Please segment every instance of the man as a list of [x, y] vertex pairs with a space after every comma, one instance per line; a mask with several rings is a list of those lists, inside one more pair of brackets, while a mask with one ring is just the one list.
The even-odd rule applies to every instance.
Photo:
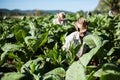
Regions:
[[53, 19], [53, 23], [55, 24], [59, 24], [60, 25], [65, 26], [66, 22], [65, 17], [65, 13], [64, 12], [60, 12], [57, 14], [57, 18], [55, 19]]
[[113, 17], [113, 13], [112, 10], [109, 10], [108, 15]]
[[79, 44], [83, 44], [82, 45], [80, 49], [76, 55], [77, 61], [79, 58], [80, 57], [84, 54], [87, 49], [87, 47], [84, 42], [83, 39], [86, 35], [90, 34], [87, 30], [88, 24], [85, 18], [79, 18], [77, 22], [76, 21], [74, 25], [77, 31], [74, 32], [68, 35], [65, 39], [65, 43], [62, 48], [68, 50], [69, 50], [70, 47], [72, 43], [76, 46]]

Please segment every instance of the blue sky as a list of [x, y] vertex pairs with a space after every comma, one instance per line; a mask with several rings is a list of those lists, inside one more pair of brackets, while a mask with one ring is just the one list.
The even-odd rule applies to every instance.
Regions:
[[75, 12], [80, 10], [87, 11], [91, 11], [95, 9], [95, 8], [98, 4], [99, 0], [0, 0], [0, 8], [6, 8], [11, 10], [14, 9], [29, 10], [35, 9], [46, 10], [65, 10]]

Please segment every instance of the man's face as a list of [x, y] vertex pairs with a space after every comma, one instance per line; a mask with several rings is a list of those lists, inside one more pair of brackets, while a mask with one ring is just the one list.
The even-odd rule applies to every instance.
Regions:
[[82, 28], [82, 25], [80, 24], [79, 23], [78, 28], [79, 36], [82, 38], [86, 35], [87, 29]]
[[61, 14], [59, 14], [59, 18], [61, 21], [65, 19], [65, 15]]
[[86, 34], [87, 31], [79, 31], [79, 36], [83, 38]]

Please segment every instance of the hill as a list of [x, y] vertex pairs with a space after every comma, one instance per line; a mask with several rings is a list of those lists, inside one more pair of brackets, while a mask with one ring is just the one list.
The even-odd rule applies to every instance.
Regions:
[[73, 12], [62, 10], [22, 10], [16, 9], [12, 10], [6, 9], [0, 9], [0, 15], [3, 16], [22, 16], [26, 15], [31, 16], [37, 16], [47, 14], [55, 14], [59, 12], [64, 11], [66, 13], [73, 13]]

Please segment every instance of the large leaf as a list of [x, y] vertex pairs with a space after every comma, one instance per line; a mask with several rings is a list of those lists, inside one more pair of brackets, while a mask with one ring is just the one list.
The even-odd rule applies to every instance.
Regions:
[[107, 63], [103, 65], [101, 69], [100, 69], [96, 72], [95, 72], [94, 76], [96, 77], [100, 77], [100, 80], [120, 80], [120, 68], [116, 65], [111, 63]]
[[[27, 71], [27, 69], [32, 70], [30, 71], [34, 73], [36, 70], [36, 72], [39, 71], [43, 66], [44, 64], [45, 63], [41, 61], [41, 58], [38, 58], [34, 60], [30, 60], [23, 65], [21, 69], [21, 72], [25, 72], [25, 68]], [[40, 64], [40, 62], [41, 62], [41, 63]]]
[[[102, 80], [120, 80], [120, 72], [114, 72], [116, 71], [112, 70], [113, 71], [109, 70], [107, 72], [102, 70], [103, 69], [100, 69], [96, 72], [95, 72], [94, 76], [97, 77], [101, 78], [99, 79]], [[109, 68], [108, 67], [108, 69], [109, 69]]]
[[61, 76], [64, 77], [65, 75], [65, 70], [63, 68], [59, 67], [60, 68], [54, 68], [56, 69], [52, 70], [45, 74], [46, 75], [52, 74], [56, 74]]
[[57, 75], [47, 75], [49, 76], [45, 76], [42, 80], [63, 80]]
[[27, 69], [33, 62], [33, 60], [30, 60], [24, 64], [21, 68], [21, 73], [24, 73]]
[[107, 73], [103, 75], [100, 77], [100, 80], [120, 80], [120, 73]]
[[43, 80], [47, 80], [51, 79], [54, 80], [63, 80], [61, 79], [65, 77], [65, 70], [62, 68], [56, 68], [48, 72], [44, 75]]
[[7, 55], [8, 54], [6, 50], [5, 53], [4, 51], [1, 55], [1, 60], [2, 62], [6, 59], [5, 58]]
[[[114, 53], [116, 52], [114, 51], [119, 51], [120, 49], [120, 47], [112, 47], [107, 54], [109, 56], [110, 56]], [[119, 53], [118, 52], [118, 54], [119, 54]]]
[[19, 31], [14, 31], [15, 33], [15, 37], [18, 42], [23, 42], [25, 37], [26, 37], [27, 32], [23, 30], [17, 30]]
[[29, 78], [33, 80], [32, 78], [36, 79], [34, 80], [39, 80], [41, 76], [40, 73], [41, 75], [40, 69], [44, 66], [38, 62], [40, 62], [40, 59], [36, 59], [34, 60], [30, 60], [22, 66], [21, 71], [23, 73], [27, 75], [27, 78]]
[[17, 25], [15, 26], [14, 27], [14, 31], [15, 37], [18, 42], [23, 42], [25, 37], [26, 37], [27, 33], [28, 33], [28, 31], [25, 26], [27, 25], [22, 26], [18, 25], [20, 26]]
[[80, 56], [79, 63], [80, 63], [84, 66], [86, 67], [92, 58], [101, 48], [102, 47], [97, 47], [95, 48], [94, 48], [89, 52], [85, 54], [81, 57]]
[[18, 80], [25, 79], [25, 75], [20, 73], [11, 72], [9, 73], [5, 73], [3, 77], [2, 76], [1, 80]]
[[103, 71], [112, 70], [110, 71], [114, 70], [116, 72], [120, 72], [120, 68], [116, 65], [111, 63], [107, 63], [103, 65], [102, 68]]
[[96, 79], [93, 75], [95, 72], [94, 71], [92, 72], [88, 75], [87, 80], [96, 80]]
[[100, 69], [95, 72], [93, 76], [97, 77], [101, 77], [101, 75], [105, 74], [102, 69], [101, 67]]
[[55, 64], [60, 64], [62, 61], [62, 56], [63, 58], [62, 54], [63, 54], [60, 50], [59, 52], [57, 46], [58, 48], [57, 44], [58, 45], [56, 42], [53, 48], [53, 49], [46, 50], [45, 54], [47, 58], [49, 58], [52, 63]]
[[48, 39], [48, 32], [41, 34], [40, 35], [38, 39], [34, 45], [32, 47], [35, 52], [39, 47], [43, 46], [47, 41]]
[[[95, 54], [99, 53], [99, 52], [102, 48], [103, 47], [102, 44], [103, 46], [102, 40], [99, 36], [95, 35], [89, 35], [84, 38], [84, 39], [87, 45], [91, 48], [93, 49], [89, 50], [91, 51], [85, 54], [81, 57], [80, 58], [78, 62], [77, 63], [73, 63], [68, 70], [66, 76], [66, 79], [69, 80], [86, 80], [87, 77], [85, 77], [86, 75], [84, 72], [86, 67], [92, 58]], [[73, 66], [77, 66], [76, 67], [78, 66], [79, 68], [78, 69], [77, 67], [78, 70], [75, 69], [77, 68], [74, 67], [73, 69]], [[80, 67], [80, 73], [81, 72], [83, 74], [81, 74], [77, 72], [79, 71], [79, 69]], [[69, 74], [73, 74], [72, 73], [76, 74], [74, 76], [75, 76], [74, 78], [73, 75], [71, 75]], [[92, 78], [90, 75], [88, 79], [91, 79]], [[68, 77], [67, 78], [68, 75], [70, 76]], [[79, 74], [80, 77], [78, 77]], [[71, 77], [71, 76], [72, 76], [72, 79]], [[72, 66], [72, 69], [71, 67]], [[74, 71], [76, 72], [73, 72]]]
[[82, 66], [84, 65], [82, 65], [78, 62], [74, 62], [69, 68], [66, 72], [66, 80], [86, 80], [85, 67]]
[[15, 44], [7, 43], [6, 43], [2, 48], [3, 51], [13, 51], [20, 50], [18, 49], [24, 46]]
[[29, 32], [33, 38], [35, 35], [36, 28], [32, 22], [29, 22], [30, 31]]
[[100, 53], [103, 47], [103, 42], [102, 38], [96, 35], [89, 35], [85, 37], [84, 40], [87, 45], [91, 48], [93, 48], [87, 53], [86, 53], [81, 57], [80, 57], [79, 61], [82, 65], [86, 67], [87, 65], [95, 54]]
[[95, 35], [91, 34], [89, 35], [88, 35], [85, 37], [84, 38], [85, 43], [91, 48], [98, 47], [98, 46], [101, 47], [103, 43], [102, 40], [102, 38], [94, 34]]
[[23, 46], [15, 44], [7, 43], [5, 45], [0, 48], [4, 51], [1, 55], [1, 60], [3, 61], [8, 53], [8, 51], [15, 51], [20, 50], [21, 46], [22, 48]]

